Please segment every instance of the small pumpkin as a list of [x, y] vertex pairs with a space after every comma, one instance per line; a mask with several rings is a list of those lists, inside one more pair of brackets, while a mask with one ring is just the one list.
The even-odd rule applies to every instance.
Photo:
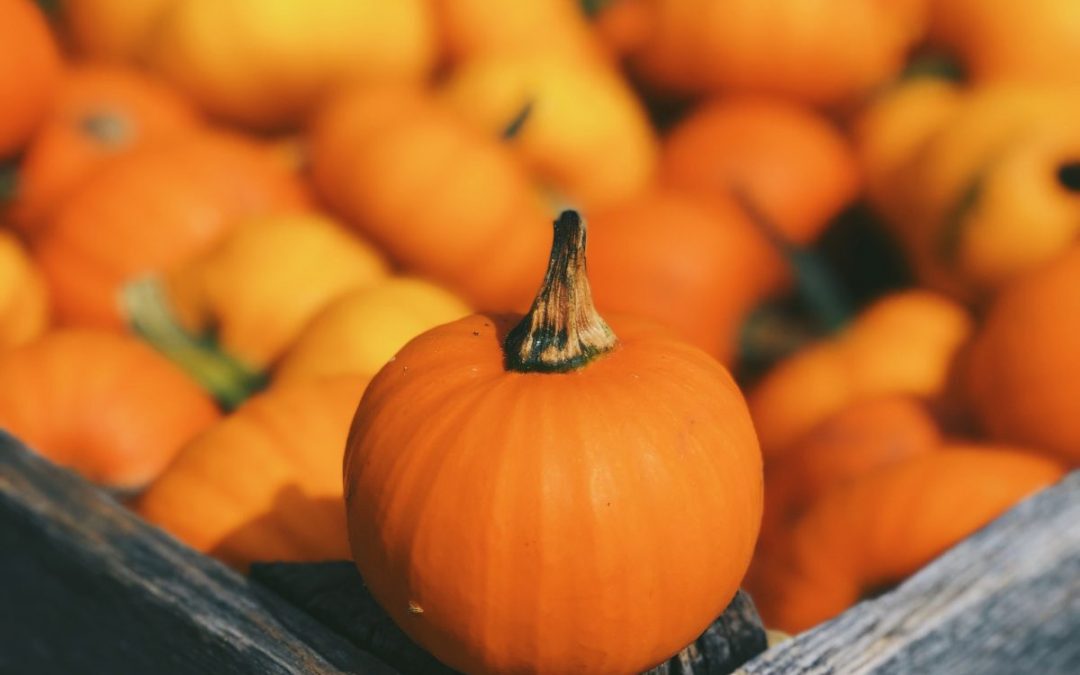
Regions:
[[574, 203], [592, 209], [626, 198], [641, 190], [653, 178], [659, 146], [642, 105], [618, 71], [606, 62], [545, 53], [514, 57], [499, 55], [468, 60], [457, 66], [441, 88], [441, 95], [455, 111], [494, 137], [506, 128], [507, 122], [524, 110], [527, 117], [507, 144], [522, 157], [535, 176]]
[[755, 204], [789, 242], [802, 245], [812, 242], [841, 210], [854, 200], [860, 188], [860, 176], [853, 150], [844, 135], [825, 117], [809, 107], [776, 97], [745, 95], [731, 95], [708, 100], [696, 106], [669, 131], [664, 141], [659, 180], [670, 186], [688, 191], [707, 199], [728, 199], [733, 191], [738, 191]]
[[0, 230], [0, 351], [26, 343], [36, 338], [46, 330], [50, 319], [49, 298], [45, 280], [31, 258], [18, 239], [8, 231]]
[[1080, 248], [1074, 247], [1045, 266], [1026, 275], [1008, 287], [995, 299], [962, 362], [962, 379], [969, 406], [982, 426], [992, 437], [1004, 442], [1017, 443], [1040, 449], [1064, 460], [1071, 466], [1080, 465], [1080, 421], [1076, 413], [1076, 403], [1080, 394], [1080, 352], [1075, 348], [1080, 342]]
[[244, 570], [254, 561], [306, 561], [335, 560], [349, 557], [341, 483], [341, 455], [351, 418], [366, 383], [366, 377], [348, 376], [290, 384], [264, 392], [186, 445], [164, 473], [133, 503], [137, 513], [192, 547]]
[[0, 42], [4, 47], [4, 58], [0, 60], [0, 101], [4, 101], [0, 114], [0, 160], [12, 157], [21, 149], [44, 119], [53, 100], [60, 77], [61, 65], [59, 50], [46, 20], [39, 7], [31, 0], [0, 0]]
[[354, 373], [372, 376], [390, 360], [398, 350], [414, 337], [437, 326], [460, 318], [471, 313], [467, 304], [454, 294], [438, 285], [419, 278], [392, 276], [367, 287], [351, 290], [325, 306], [305, 327], [274, 369], [274, 383], [341, 374]]
[[934, 400], [945, 397], [949, 390], [954, 358], [973, 331], [972, 319], [964, 308], [946, 297], [924, 290], [910, 290], [893, 293], [875, 301], [838, 334], [807, 347], [776, 365], [749, 393], [748, 399], [765, 456], [770, 459], [779, 457], [817, 424], [859, 398], [898, 392]]
[[32, 237], [43, 227], [50, 214], [81, 182], [100, 169], [107, 160], [119, 154], [196, 128], [199, 122], [194, 110], [186, 100], [162, 82], [129, 67], [91, 63], [73, 65], [64, 73], [56, 100], [44, 123], [26, 148], [18, 168], [16, 197], [7, 214], [12, 224], [27, 237]]
[[58, 320], [64, 324], [121, 328], [123, 324], [119, 292], [127, 281], [177, 265], [208, 248], [238, 221], [249, 215], [304, 208], [308, 200], [304, 186], [265, 145], [223, 132], [204, 131], [174, 137], [115, 158], [76, 189], [54, 215], [34, 244], [35, 256], [49, 282]]
[[755, 571], [748, 580], [748, 588], [766, 623], [792, 633], [803, 631], [840, 613], [867, 593], [898, 582], [1029, 495], [1060, 480], [1065, 470], [1054, 461], [1016, 449], [952, 444], [936, 452], [923, 454], [892, 465], [823, 496], [793, 525], [782, 548], [772, 549], [755, 564]]
[[542, 243], [547, 237], [547, 209], [524, 168], [500, 140], [485, 135], [439, 104], [433, 96], [417, 89], [393, 87], [389, 88], [356, 88], [344, 91], [326, 105], [314, 119], [308, 135], [312, 179], [320, 195], [355, 228], [385, 251], [408, 272], [430, 278], [456, 291], [478, 308], [500, 310], [526, 307], [533, 289], [543, 275]]
[[[381, 253], [332, 219], [312, 211], [254, 217], [236, 225], [208, 250], [164, 273], [160, 279], [150, 278], [130, 284], [123, 292], [127, 321], [155, 346], [182, 365], [196, 379], [208, 386], [226, 407], [234, 407], [266, 378], [262, 377], [295, 340], [307, 323], [327, 304], [352, 289], [378, 283], [389, 269]], [[198, 353], [218, 365], [219, 357], [243, 370], [236, 379], [221, 380], [218, 368], [208, 374], [202, 361], [190, 358], [193, 342]], [[156, 290], [147, 286], [163, 286]]]
[[72, 468], [90, 480], [127, 493], [138, 490], [157, 477], [186, 442], [220, 418], [213, 401], [178, 368], [133, 337], [85, 329], [55, 330], [32, 342], [0, 354], [0, 426], [55, 463]]
[[374, 597], [406, 633], [447, 665], [465, 672], [638, 672], [660, 663], [697, 637], [731, 600], [748, 565], [761, 515], [761, 459], [744, 401], [729, 373], [711, 357], [652, 325], [627, 318], [605, 323], [593, 308], [584, 268], [585, 225], [576, 212], [566, 211], [557, 219], [550, 266], [534, 305], [526, 317], [474, 315], [426, 332], [411, 341], [375, 376], [359, 405], [347, 446], [344, 471], [348, 530], [356, 563]]

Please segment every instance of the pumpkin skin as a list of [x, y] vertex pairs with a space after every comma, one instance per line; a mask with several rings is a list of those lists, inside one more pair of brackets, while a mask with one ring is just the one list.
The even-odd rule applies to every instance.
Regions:
[[185, 442], [220, 418], [218, 410], [208, 396], [180, 370], [133, 337], [82, 329], [52, 331], [39, 339], [0, 355], [0, 426], [55, 463], [72, 468], [91, 481], [124, 491], [136, 490], [157, 477]]
[[185, 331], [198, 336], [212, 329], [219, 347], [246, 365], [257, 370], [266, 369], [281, 356], [312, 317], [328, 303], [352, 289], [375, 284], [389, 272], [386, 261], [376, 249], [347, 230], [343, 225], [321, 214], [304, 212], [254, 217], [239, 224], [207, 251], [164, 275], [170, 304]]
[[1011, 448], [954, 445], [893, 465], [822, 497], [793, 527], [782, 550], [774, 550], [762, 562], [765, 568], [748, 579], [748, 588], [766, 623], [793, 634], [831, 618], [859, 600], [862, 593], [903, 579], [1025, 497], [1059, 480], [1065, 469], [1051, 460]]
[[[587, 347], [582, 335], [614, 339], [592, 308], [584, 280], [583, 229], [574, 255], [559, 244], [569, 211], [558, 220], [551, 267], [532, 311], [516, 329], [519, 316], [474, 315], [414, 337], [373, 379], [357, 411], [347, 446], [344, 477], [350, 542], [358, 567], [373, 595], [405, 632], [448, 666], [469, 673], [521, 672], [589, 673], [641, 671], [659, 663], [693, 640], [730, 601], [749, 562], [761, 515], [761, 462], [745, 402], [727, 371], [708, 355], [649, 323], [628, 319], [612, 322], [619, 342], [583, 365], [575, 359], [568, 372], [518, 372], [509, 364], [545, 341]], [[547, 337], [518, 331], [550, 316]], [[557, 266], [571, 257], [578, 273], [568, 279]], [[522, 350], [503, 348], [517, 337]]]
[[61, 323], [116, 328], [123, 327], [118, 290], [129, 280], [177, 265], [206, 249], [243, 217], [262, 213], [302, 209], [308, 201], [304, 187], [268, 148], [246, 139], [219, 132], [201, 132], [173, 138], [113, 159], [70, 195], [35, 243], [35, 256], [48, 280], [55, 304], [57, 318]]
[[138, 513], [194, 548], [244, 570], [254, 561], [306, 561], [335, 560], [349, 557], [342, 498], [341, 475], [342, 448], [353, 412], [366, 384], [366, 377], [351, 376], [291, 384], [270, 390], [250, 399], [239, 409], [185, 446], [169, 467], [133, 504]]
[[0, 160], [13, 156], [20, 150], [43, 120], [53, 100], [60, 75], [61, 65], [59, 51], [45, 18], [35, 3], [30, 0], [0, 0], [0, 44], [4, 44], [4, 57], [0, 63], [0, 100], [5, 101], [0, 114]]
[[601, 35], [609, 21], [617, 25], [619, 37], [611, 44], [627, 53], [633, 70], [653, 86], [678, 93], [698, 93], [733, 90], [777, 94], [816, 105], [840, 105], [856, 101], [873, 87], [889, 80], [901, 70], [913, 32], [900, 11], [887, 3], [858, 0], [798, 0], [782, 6], [750, 0], [734, 0], [719, 5], [709, 0], [621, 0], [611, 3], [600, 15]]
[[728, 199], [732, 190], [742, 191], [790, 242], [801, 244], [811, 243], [835, 216], [857, 196], [861, 182], [854, 153], [847, 140], [826, 118], [810, 108], [783, 99], [763, 96], [732, 95], [700, 103], [669, 132], [664, 142], [659, 179], [666, 184], [708, 198]]
[[99, 60], [114, 62], [135, 60], [147, 40], [152, 34], [152, 28], [169, 6], [176, 4], [178, 0], [141, 0], [134, 2], [127, 0], [62, 0], [60, 18], [66, 40], [79, 55]]
[[463, 317], [471, 313], [468, 305], [454, 294], [438, 285], [421, 279], [395, 276], [386, 278], [368, 287], [351, 290], [328, 304], [308, 323], [274, 369], [274, 383], [341, 374], [354, 373], [372, 376], [393, 357], [396, 352], [412, 338], [434, 327]]
[[984, 429], [994, 438], [1037, 448], [1064, 460], [1072, 467], [1080, 463], [1080, 422], [1076, 415], [1077, 385], [1080, 380], [1080, 357], [1075, 347], [1080, 336], [1080, 249], [1075, 246], [1050, 264], [1023, 277], [996, 298], [963, 361], [962, 376], [967, 403]]
[[[356, 229], [387, 252], [407, 272], [430, 278], [461, 294], [477, 308], [494, 310], [525, 309], [543, 274], [549, 215], [523, 167], [515, 161], [509, 148], [468, 125], [423, 92], [410, 88], [350, 89], [329, 102], [314, 119], [308, 135], [312, 179], [321, 197]], [[477, 265], [477, 259], [491, 264]]]
[[434, 20], [424, 0], [310, 0], [301, 7], [291, 0], [236, 0], [224, 3], [214, 0], [179, 0], [170, 4], [159, 18], [142, 55], [152, 69], [187, 92], [213, 115], [265, 130], [299, 124], [324, 95], [341, 84], [418, 81], [425, 77], [435, 61]]
[[750, 392], [748, 399], [765, 456], [770, 460], [779, 456], [817, 424], [858, 398], [897, 393], [932, 399], [943, 397], [949, 390], [954, 358], [973, 331], [973, 322], [963, 307], [943, 296], [924, 290], [910, 290], [887, 295], [868, 307], [845, 329], [833, 337], [807, 347], [775, 366]]
[[119, 154], [197, 128], [199, 121], [194, 109], [177, 93], [159, 81], [128, 67], [87, 63], [73, 66], [65, 72], [56, 100], [47, 118], [26, 149], [19, 166], [17, 196], [7, 213], [12, 224], [26, 237], [33, 237], [47, 220], [50, 214], [80, 183], [102, 167], [107, 160]]
[[29, 342], [43, 333], [48, 326], [50, 313], [48, 293], [44, 279], [27, 252], [17, 238], [8, 231], [0, 230], [0, 351]]
[[528, 56], [476, 58], [458, 65], [440, 90], [450, 107], [494, 137], [528, 105], [529, 113], [519, 131], [507, 142], [539, 179], [582, 208], [596, 208], [624, 199], [643, 189], [653, 176], [659, 147], [642, 105], [618, 72], [606, 62], [546, 54]]

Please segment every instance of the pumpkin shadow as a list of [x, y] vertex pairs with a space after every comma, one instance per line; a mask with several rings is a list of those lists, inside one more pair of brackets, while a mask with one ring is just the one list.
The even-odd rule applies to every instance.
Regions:
[[308, 495], [297, 484], [288, 484], [276, 492], [269, 508], [226, 534], [208, 553], [212, 556], [239, 570], [246, 572], [252, 563], [258, 561], [291, 562], [307, 562], [351, 559], [347, 536], [344, 501], [340, 498]]

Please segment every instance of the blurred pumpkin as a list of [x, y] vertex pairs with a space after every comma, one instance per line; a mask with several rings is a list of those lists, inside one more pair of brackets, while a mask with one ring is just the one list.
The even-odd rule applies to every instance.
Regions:
[[0, 0], [0, 39], [4, 52], [0, 64], [0, 101], [4, 102], [0, 110], [0, 160], [12, 157], [24, 146], [34, 132], [43, 122], [54, 97], [60, 77], [61, 63], [58, 47], [45, 18], [37, 4], [31, 0]]
[[589, 271], [597, 306], [603, 311], [636, 314], [666, 325], [682, 337], [726, 363], [733, 362], [739, 326], [747, 312], [762, 299], [783, 275], [783, 262], [732, 199], [706, 201], [671, 190], [650, 190], [592, 215], [590, 229]]
[[1040, 265], [1071, 244], [1080, 230], [1080, 133], [1073, 122], [1080, 113], [1080, 91], [1038, 88], [1028, 85], [1004, 85], [973, 89], [933, 131], [902, 170], [908, 175], [895, 199], [903, 208], [888, 219], [924, 283], [975, 300], [991, 294], [1018, 274]]
[[894, 464], [823, 496], [792, 526], [783, 546], [756, 560], [754, 571], [746, 581], [765, 622], [788, 632], [800, 632], [834, 616], [878, 588], [897, 583], [1029, 495], [1059, 480], [1065, 471], [1058, 463], [1019, 450], [981, 446], [950, 445], [937, 452], [922, 454]]
[[422, 0], [308, 0], [301, 5], [291, 0], [175, 0], [165, 6], [140, 54], [153, 70], [180, 87], [214, 115], [259, 128], [279, 128], [301, 123], [321, 99], [337, 87], [347, 83], [421, 81], [433, 66], [436, 55], [434, 20], [428, 3]]
[[152, 36], [154, 27], [169, 6], [176, 4], [176, 0], [66, 0], [60, 0], [59, 17], [65, 37], [77, 55], [90, 59], [112, 61], [134, 61]]
[[124, 491], [139, 490], [163, 470], [183, 444], [220, 417], [211, 399], [180, 370], [133, 337], [82, 329], [52, 331], [33, 342], [0, 354], [0, 426], [52, 461], [71, 468], [93, 482]]
[[308, 137], [313, 181], [321, 196], [356, 229], [388, 252], [406, 270], [447, 285], [478, 308], [496, 310], [525, 307], [544, 272], [543, 248], [549, 232], [546, 210], [527, 173], [504, 144], [471, 127], [420, 90], [402, 88], [346, 90], [326, 106], [315, 119]]
[[398, 350], [414, 337], [437, 326], [460, 318], [470, 313], [469, 307], [456, 295], [436, 284], [417, 278], [393, 276], [367, 287], [351, 290], [325, 306], [304, 328], [274, 370], [274, 383], [332, 375], [352, 373], [372, 376], [390, 360]]
[[377, 601], [409, 636], [451, 668], [472, 673], [545, 672], [555, 673], [638, 672], [658, 664], [696, 638], [731, 600], [745, 572], [757, 533], [762, 498], [760, 455], [744, 400], [728, 372], [708, 355], [648, 323], [625, 319], [606, 324], [593, 307], [585, 274], [585, 227], [576, 212], [566, 211], [557, 220], [550, 267], [531, 311], [525, 317], [473, 315], [413, 338], [374, 378], [360, 403], [347, 444], [344, 472], [348, 531], [357, 566]]
[[32, 341], [46, 330], [49, 320], [49, 298], [44, 278], [18, 239], [8, 231], [0, 230], [0, 351]]
[[759, 0], [728, 0], [720, 4], [709, 0], [613, 0], [598, 17], [600, 34], [613, 35], [608, 44], [628, 54], [632, 69], [653, 86], [676, 93], [701, 93], [728, 90], [777, 94], [816, 105], [838, 105], [854, 103], [872, 89], [899, 74], [913, 36], [912, 27], [902, 18], [910, 14], [891, 3], [860, 0], [790, 0], [782, 4], [764, 3]]
[[307, 202], [306, 191], [298, 180], [265, 145], [223, 132], [198, 132], [170, 138], [116, 157], [80, 185], [58, 209], [35, 243], [35, 255], [49, 282], [58, 320], [62, 323], [122, 328], [119, 292], [124, 282], [177, 265], [207, 249], [240, 219], [255, 214], [302, 208]]
[[141, 495], [134, 505], [138, 513], [192, 547], [244, 570], [254, 561], [304, 561], [337, 560], [349, 557], [341, 481], [341, 464], [349, 423], [366, 384], [366, 378], [353, 376], [291, 384], [262, 393], [185, 446], [163, 475]]
[[1077, 414], [1077, 402], [1080, 398], [1080, 276], [1080, 248], [1073, 246], [1069, 251], [1045, 266], [1025, 276], [1005, 289], [995, 300], [963, 361], [963, 380], [970, 407], [984, 428], [994, 438], [1037, 448], [1065, 460], [1072, 466], [1080, 464], [1080, 418]]
[[98, 171], [107, 160], [119, 154], [193, 129], [198, 125], [197, 116], [186, 100], [162, 82], [129, 67], [83, 63], [72, 66], [65, 72], [56, 101], [42, 126], [26, 149], [19, 165], [16, 198], [7, 212], [12, 224], [27, 237], [35, 236], [51, 214], [81, 182]]
[[660, 177], [666, 184], [709, 198], [728, 199], [733, 190], [742, 191], [791, 243], [807, 244], [813, 241], [833, 218], [856, 197], [860, 187], [859, 171], [852, 148], [840, 130], [813, 109], [779, 98], [745, 95], [732, 95], [706, 101], [698, 105], [672, 128], [664, 141]]
[[838, 334], [807, 347], [776, 365], [750, 392], [748, 400], [765, 456], [769, 460], [777, 459], [820, 422], [860, 398], [896, 393], [932, 399], [943, 396], [948, 388], [955, 355], [972, 333], [972, 320], [963, 307], [944, 297], [925, 290], [908, 290], [885, 296], [868, 307]]
[[527, 116], [507, 144], [520, 155], [536, 176], [572, 202], [586, 208], [606, 205], [640, 191], [653, 176], [659, 147], [643, 107], [617, 70], [608, 64], [547, 53], [512, 58], [501, 54], [466, 61], [454, 69], [442, 88], [442, 94], [452, 108], [494, 137], [524, 109]]

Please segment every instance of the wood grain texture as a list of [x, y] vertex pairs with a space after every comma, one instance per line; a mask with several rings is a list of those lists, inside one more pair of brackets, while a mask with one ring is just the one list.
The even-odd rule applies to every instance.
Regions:
[[1075, 472], [1060, 483], [1028, 499], [951, 550], [886, 595], [857, 605], [837, 618], [765, 652], [738, 671], [741, 675], [808, 674], [878, 675], [925, 674], [959, 675], [1080, 674], [1080, 472]]
[[0, 672], [37, 674], [81, 672], [159, 674], [213, 673], [218, 674], [363, 672], [375, 675], [392, 675], [398, 672], [324, 627], [283, 600], [217, 562], [195, 552], [133, 515], [102, 491], [24, 449], [17, 440], [0, 431]]

